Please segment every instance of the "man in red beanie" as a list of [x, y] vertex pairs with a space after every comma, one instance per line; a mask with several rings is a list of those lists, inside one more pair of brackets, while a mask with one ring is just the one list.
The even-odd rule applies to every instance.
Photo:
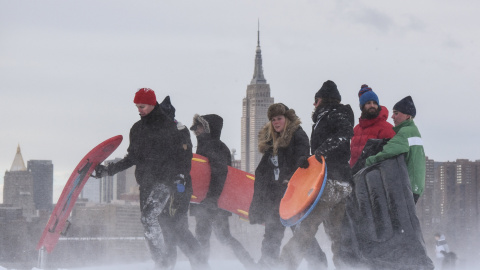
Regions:
[[135, 174], [140, 192], [141, 221], [145, 230], [145, 235], [156, 269], [173, 269], [176, 261], [176, 251], [177, 245], [189, 259], [192, 269], [209, 269], [208, 264], [202, 257], [200, 245], [188, 228], [187, 212], [192, 191], [189, 173], [191, 164], [192, 150], [190, 138], [185, 136], [175, 119], [173, 106], [169, 103], [162, 102], [162, 106], [157, 103], [155, 92], [148, 88], [142, 88], [135, 93], [134, 102], [140, 115], [141, 119], [133, 125], [130, 131], [130, 144], [127, 150], [127, 155], [121, 160], [106, 166], [98, 165], [95, 172], [97, 177], [111, 176], [132, 166], [136, 165]]

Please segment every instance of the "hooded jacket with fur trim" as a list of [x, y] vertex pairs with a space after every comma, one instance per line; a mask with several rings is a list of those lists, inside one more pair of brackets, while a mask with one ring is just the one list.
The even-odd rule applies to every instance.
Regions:
[[[307, 135], [300, 125], [301, 121], [293, 112], [292, 119], [285, 128], [285, 132], [273, 143], [270, 125], [269, 121], [259, 133], [259, 150], [263, 155], [261, 160], [255, 171], [255, 176], [254, 193], [249, 212], [249, 219], [251, 224], [261, 224], [265, 222], [265, 213], [268, 211], [278, 211], [279, 205], [287, 186], [284, 181], [289, 180], [297, 168], [297, 163], [300, 157], [309, 156], [309, 140]], [[275, 181], [274, 169], [275, 167], [270, 160], [274, 152], [277, 152], [279, 172], [279, 179]]]
[[[223, 118], [215, 114], [203, 115], [201, 116], [197, 114], [194, 117], [191, 130], [195, 130], [197, 124], [201, 124], [204, 128], [205, 132], [198, 136], [197, 137], [197, 146], [196, 153], [206, 157], [209, 159], [211, 171], [211, 178], [209, 188], [205, 200], [211, 200], [216, 203], [222, 192], [228, 172], [228, 166], [231, 166], [231, 154], [229, 148], [220, 139], [221, 133], [223, 126]], [[191, 204], [191, 214], [194, 215], [196, 214], [195, 206]]]

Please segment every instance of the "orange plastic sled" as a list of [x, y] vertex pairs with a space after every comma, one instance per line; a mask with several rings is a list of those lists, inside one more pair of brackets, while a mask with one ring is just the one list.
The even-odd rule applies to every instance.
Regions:
[[286, 226], [293, 226], [305, 218], [313, 209], [318, 202], [326, 182], [327, 172], [326, 163], [322, 156], [322, 162], [320, 162], [314, 156], [308, 157], [309, 165], [308, 169], [298, 168], [289, 181], [287, 189], [281, 201], [279, 212], [282, 223]]

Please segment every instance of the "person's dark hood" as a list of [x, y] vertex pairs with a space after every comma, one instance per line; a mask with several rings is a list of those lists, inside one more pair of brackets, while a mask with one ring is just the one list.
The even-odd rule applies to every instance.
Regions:
[[223, 126], [223, 118], [218, 115], [214, 114], [203, 115], [201, 116], [197, 114], [196, 114], [193, 119], [193, 123], [190, 129], [190, 130], [194, 131], [195, 130], [197, 125], [200, 124], [204, 126], [205, 132], [206, 133], [210, 134], [210, 137], [214, 139], [220, 139], [221, 133]]
[[170, 98], [169, 96], [166, 96], [162, 102], [159, 105], [162, 109], [166, 115], [172, 119], [175, 119], [175, 111], [176, 111], [174, 107], [171, 103]]

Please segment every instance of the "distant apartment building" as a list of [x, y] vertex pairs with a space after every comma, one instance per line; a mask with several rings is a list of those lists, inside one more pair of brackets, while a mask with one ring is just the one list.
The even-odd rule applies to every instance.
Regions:
[[425, 190], [416, 207], [426, 242], [432, 242], [434, 232], [439, 232], [445, 234], [452, 248], [462, 252], [468, 253], [468, 249], [480, 248], [480, 244], [478, 240], [480, 237], [480, 161], [470, 161], [466, 159], [458, 159], [453, 162], [435, 162], [427, 158], [426, 183]]
[[254, 72], [253, 77], [250, 83], [247, 87], [247, 91], [246, 96], [243, 100], [242, 108], [241, 129], [241, 170], [249, 172], [253, 174], [262, 156], [258, 150], [258, 135], [260, 130], [268, 121], [267, 112], [270, 105], [274, 103], [274, 98], [270, 96], [270, 87], [265, 78], [263, 72], [262, 58], [260, 44], [260, 35], [258, 30]]

